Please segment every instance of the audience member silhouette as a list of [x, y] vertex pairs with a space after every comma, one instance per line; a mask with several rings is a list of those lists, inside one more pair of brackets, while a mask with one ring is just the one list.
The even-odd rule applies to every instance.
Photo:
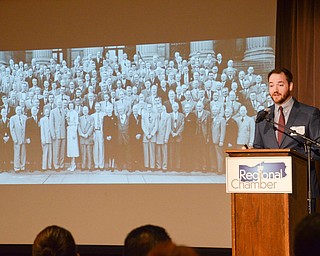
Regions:
[[36, 237], [32, 246], [32, 256], [79, 256], [76, 246], [75, 241], [71, 233], [67, 230], [61, 227], [53, 225], [54, 226], [49, 226], [42, 230]]
[[167, 242], [172, 240], [164, 228], [158, 226], [150, 225], [145, 225], [134, 229], [129, 233], [125, 239], [124, 246], [124, 256], [145, 256], [158, 244], [162, 242]]

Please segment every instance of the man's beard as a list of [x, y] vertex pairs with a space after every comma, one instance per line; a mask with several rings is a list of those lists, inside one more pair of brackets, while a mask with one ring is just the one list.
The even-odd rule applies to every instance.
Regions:
[[275, 101], [275, 99], [273, 95], [272, 94], [272, 98], [275, 103], [280, 105], [284, 103], [290, 96], [290, 91], [288, 90], [285, 94], [281, 96], [281, 98], [277, 101]]

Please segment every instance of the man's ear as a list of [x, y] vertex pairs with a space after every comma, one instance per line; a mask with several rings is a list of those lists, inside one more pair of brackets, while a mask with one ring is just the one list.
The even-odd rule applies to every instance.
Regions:
[[292, 91], [294, 86], [293, 82], [290, 82], [289, 87], [289, 91]]

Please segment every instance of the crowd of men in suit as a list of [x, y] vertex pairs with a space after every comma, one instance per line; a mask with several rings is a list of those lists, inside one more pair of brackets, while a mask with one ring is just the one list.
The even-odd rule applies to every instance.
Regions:
[[[238, 148], [246, 144], [252, 147], [254, 136], [254, 121], [257, 111], [274, 104], [268, 92], [268, 86], [264, 83], [261, 75], [255, 74], [254, 67], [250, 66], [245, 70], [238, 70], [231, 59], [225, 62], [220, 52], [215, 58], [211, 53], [203, 58], [198, 54], [186, 60], [176, 51], [172, 60], [162, 60], [156, 55], [151, 61], [144, 61], [140, 55], [134, 55], [131, 61], [125, 52], [120, 60], [116, 56], [111, 58], [108, 52], [102, 54], [98, 52], [96, 56], [89, 55], [85, 60], [77, 56], [70, 68], [65, 60], [58, 64], [53, 58], [46, 64], [39, 64], [35, 58], [28, 64], [10, 59], [8, 65], [0, 65], [1, 118], [0, 123], [0, 169], [20, 171], [27, 170], [58, 170], [65, 169], [66, 157], [79, 157], [78, 167], [87, 170], [97, 169], [158, 170], [211, 171], [220, 174], [224, 174], [224, 150], [230, 148]], [[70, 149], [79, 146], [79, 151]], [[70, 121], [76, 111], [76, 118]]]

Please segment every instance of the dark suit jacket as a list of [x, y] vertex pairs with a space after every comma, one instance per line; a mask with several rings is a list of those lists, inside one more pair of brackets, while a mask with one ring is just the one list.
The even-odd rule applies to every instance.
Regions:
[[38, 123], [40, 119], [38, 116], [36, 123], [33, 117], [29, 117], [26, 122], [26, 138], [30, 138], [30, 144], [28, 144], [28, 152], [32, 152], [26, 156], [30, 162], [30, 163], [37, 162], [37, 164], [40, 164], [41, 154], [42, 150], [41, 147], [41, 141], [40, 128], [38, 124]]
[[26, 138], [30, 138], [31, 142], [31, 144], [38, 143], [39, 145], [37, 146], [40, 146], [40, 137], [41, 139], [40, 133], [40, 129], [38, 123], [40, 119], [37, 116], [37, 122], [32, 118], [34, 117], [29, 117], [26, 122]]
[[[9, 169], [10, 163], [10, 162], [13, 158], [13, 146], [10, 131], [10, 121], [8, 117], [4, 123], [1, 117], [0, 122], [0, 148], [1, 152], [0, 156], [0, 168], [3, 169]], [[5, 143], [4, 139], [2, 138], [9, 136], [9, 140]], [[1, 165], [5, 163], [6, 163], [6, 166], [1, 166]]]
[[[9, 118], [14, 115], [15, 111], [16, 110], [8, 105], [7, 110], [7, 117]], [[5, 107], [3, 104], [1, 107], [0, 105], [0, 112], [2, 108], [6, 108]]]
[[170, 90], [176, 91], [177, 86], [178, 86], [176, 82], [170, 83], [168, 81], [169, 89]]
[[28, 84], [28, 87], [31, 88], [32, 86], [32, 79], [36, 78], [38, 80], [37, 77], [35, 77], [33, 74], [30, 78], [29, 76], [25, 78], [25, 80]]
[[10, 129], [9, 122], [10, 122], [9, 118], [7, 118], [5, 124], [2, 119], [1, 117], [0, 122], [0, 145], [2, 145], [4, 143], [3, 138], [6, 134], [6, 136], [10, 136]]
[[[320, 112], [317, 108], [310, 106], [306, 105], [295, 100], [288, 119], [286, 124], [286, 128], [290, 128], [293, 126], [305, 126], [305, 136], [315, 140], [320, 137]], [[297, 150], [299, 153], [304, 154], [303, 139], [296, 136], [291, 136], [285, 135], [282, 137], [282, 141], [280, 145], [278, 145], [276, 137], [275, 129], [273, 129], [273, 125], [265, 120], [256, 125], [255, 133], [254, 146], [256, 148], [289, 148]], [[275, 105], [271, 106], [270, 117], [272, 119], [274, 115]]]
[[105, 141], [107, 136], [112, 136], [112, 140], [114, 140], [115, 142], [116, 138], [118, 129], [117, 126], [117, 117], [113, 115], [110, 118], [107, 114], [103, 119], [103, 133]]
[[235, 148], [237, 143], [238, 127], [238, 126], [235, 120], [231, 117], [227, 122], [226, 120], [226, 131], [224, 144], [224, 148], [226, 149], [230, 149], [228, 146], [228, 144], [231, 144], [233, 146], [230, 148]]
[[[247, 115], [251, 117], [256, 115], [257, 113], [256, 109], [255, 109], [250, 100], [249, 98], [248, 100], [243, 103], [242, 105], [246, 106], [247, 111]], [[260, 105], [258, 101], [256, 101], [256, 105], [258, 106]]]
[[93, 59], [93, 61], [94, 61], [96, 65], [96, 69], [99, 70], [100, 68], [101, 66], [102, 68], [103, 62], [103, 58], [101, 58], [103, 57], [99, 58], [99, 60], [96, 58]]
[[[301, 154], [305, 155], [303, 143], [303, 139], [297, 136], [293, 136], [288, 134], [284, 134], [280, 145], [278, 145], [275, 130], [272, 124], [264, 120], [256, 125], [255, 133], [255, 137], [253, 146], [256, 148], [289, 148], [294, 149]], [[286, 124], [286, 128], [290, 128], [294, 126], [305, 126], [305, 136], [314, 140], [318, 139], [320, 135], [320, 112], [317, 108], [303, 104], [295, 100]], [[319, 195], [319, 190], [315, 171], [312, 171], [311, 176], [313, 187], [313, 195]], [[275, 106], [273, 105], [270, 112], [270, 118], [273, 119], [274, 115]], [[319, 159], [319, 156], [314, 156], [318, 159]]]
[[71, 101], [73, 101], [75, 98], [76, 89], [75, 88], [72, 92], [68, 89], [66, 92], [66, 95], [69, 96]]
[[218, 60], [215, 64], [218, 68], [218, 73], [221, 74], [223, 73], [223, 70], [226, 66], [226, 64], [224, 60], [223, 59], [221, 63], [218, 62]]
[[120, 116], [118, 116], [116, 117], [118, 130], [117, 135], [118, 133], [117, 139], [118, 145], [121, 146], [129, 145], [130, 141], [128, 140], [130, 139], [129, 134], [129, 118], [126, 114], [126, 116], [125, 120], [123, 124], [121, 122]]
[[165, 91], [160, 87], [159, 86], [157, 93], [158, 91], [158, 96], [162, 99], [162, 103], [166, 102], [168, 100], [168, 96], [169, 88], [168, 85], [166, 91]]
[[89, 102], [90, 101], [85, 101], [83, 102], [83, 106], [87, 106], [89, 110], [89, 115], [93, 114], [95, 111], [95, 106], [96, 100], [94, 100], [91, 108]]
[[209, 100], [210, 101], [214, 100], [213, 99], [213, 95], [214, 91], [210, 90], [209, 91], [205, 90], [205, 98]]
[[[204, 109], [208, 111], [210, 111], [210, 100], [206, 98], [204, 98], [202, 102], [204, 106]], [[200, 100], [201, 99], [197, 100], [200, 101]]]
[[140, 134], [142, 135], [143, 133], [141, 125], [141, 117], [139, 114], [136, 119], [132, 113], [129, 117], [130, 131], [130, 138], [133, 140], [135, 140], [135, 136], [138, 134]]
[[51, 74], [47, 77], [48, 76], [44, 75], [43, 84], [44, 82], [44, 81], [48, 81], [50, 85], [51, 85], [54, 80], [54, 78], [52, 74], [50, 73]]
[[[203, 112], [200, 118], [197, 117], [196, 136], [197, 136], [202, 139], [206, 142], [209, 142], [210, 135], [211, 119], [210, 112], [206, 110], [203, 110]], [[197, 112], [194, 113], [197, 115]]]
[[[178, 113], [178, 117], [175, 121], [174, 117], [174, 113], [172, 113], [170, 114], [171, 120], [171, 135], [169, 139], [170, 142], [181, 142], [182, 140], [182, 135], [184, 128], [184, 116], [182, 113]], [[173, 133], [177, 133], [177, 136], [173, 137], [172, 136]]]

